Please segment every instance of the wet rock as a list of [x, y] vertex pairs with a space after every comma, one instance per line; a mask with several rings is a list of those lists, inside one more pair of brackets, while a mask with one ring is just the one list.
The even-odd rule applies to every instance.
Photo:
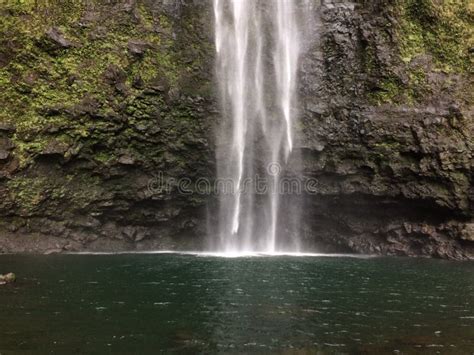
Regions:
[[466, 224], [461, 233], [461, 239], [465, 241], [472, 242], [474, 242], [474, 223], [468, 223], [470, 224]]
[[72, 225], [85, 228], [95, 229], [99, 227], [101, 225], [100, 221], [92, 216], [77, 216], [71, 223]]
[[143, 89], [145, 84], [141, 76], [140, 75], [136, 75], [133, 79], [132, 86], [137, 89]]
[[51, 44], [52, 44], [51, 47], [55, 49], [65, 49], [69, 48], [73, 46], [73, 43], [66, 39], [63, 34], [59, 29], [55, 27], [51, 27], [51, 28], [47, 30], [46, 35]]
[[[159, 171], [166, 171], [167, 178], [198, 177], [215, 178], [213, 127], [221, 117], [212, 88], [213, 81], [212, 7], [205, 2], [167, 0], [141, 4], [131, 1], [87, 5], [77, 22], [64, 21], [60, 18], [45, 18], [43, 26], [54, 26], [37, 42], [34, 28], [22, 30], [22, 42], [43, 45], [47, 53], [20, 54], [19, 47], [0, 52], [0, 66], [13, 89], [26, 99], [4, 111], [26, 115], [11, 120], [22, 124], [16, 136], [14, 125], [0, 122], [0, 237], [2, 251], [93, 250], [119, 250], [191, 246], [198, 250], [207, 225], [217, 221], [205, 212], [213, 198], [180, 195], [173, 190], [150, 194], [149, 182]], [[466, 76], [455, 67], [443, 73], [427, 47], [425, 53], [407, 61], [400, 58], [401, 25], [395, 3], [385, 7], [384, 2], [347, 2], [334, 0], [321, 2], [321, 11], [316, 11], [301, 61], [298, 124], [295, 134], [295, 153], [301, 153], [301, 163], [291, 167], [289, 175], [302, 177], [303, 181], [317, 178], [317, 189], [306, 195], [301, 227], [305, 248], [318, 250], [467, 259], [474, 255], [473, 226], [465, 222], [474, 220], [472, 186], [473, 128]], [[94, 57], [68, 49], [74, 45], [66, 33], [89, 45]], [[165, 39], [161, 45], [150, 45], [148, 41], [157, 34]], [[3, 139], [14, 140], [18, 147], [2, 145]], [[131, 24], [136, 28], [130, 35], [121, 30]], [[163, 58], [164, 53], [177, 60], [170, 65]], [[28, 68], [24, 73], [8, 68]], [[156, 61], [151, 63], [140, 59], [146, 57]], [[63, 92], [64, 84], [74, 87]], [[21, 18], [24, 27], [30, 23]], [[17, 41], [6, 41], [14, 47]]]
[[5, 160], [7, 160], [9, 158], [10, 154], [10, 152], [4, 149], [1, 149], [0, 147], [0, 161]]
[[118, 162], [119, 163], [123, 165], [134, 165], [135, 163], [135, 159], [130, 155], [123, 155], [119, 157]]
[[52, 140], [46, 146], [42, 151], [41, 154], [44, 155], [55, 155], [64, 156], [64, 155], [68, 150], [69, 149], [69, 145], [63, 142]]
[[16, 280], [16, 275], [13, 273], [7, 273], [9, 274], [1, 275], [0, 276], [0, 285], [3, 285], [15, 282]]
[[14, 145], [12, 141], [8, 138], [4, 138], [0, 137], [0, 161], [8, 160], [11, 152], [14, 147]]
[[150, 45], [146, 42], [139, 40], [129, 40], [128, 45], [128, 49], [131, 54], [139, 57], [143, 56]]
[[1, 122], [0, 120], [0, 131], [9, 132], [14, 132], [16, 129], [15, 125], [12, 124], [7, 122]]
[[142, 241], [149, 236], [149, 232], [144, 228], [138, 228], [136, 233], [135, 236], [135, 242], [139, 242]]
[[126, 74], [123, 69], [114, 64], [110, 64], [105, 71], [103, 75], [106, 82], [110, 84], [110, 85], [114, 85], [118, 83], [123, 82], [126, 78]]
[[49, 249], [45, 251], [44, 254], [45, 255], [61, 254], [63, 251], [63, 249]]
[[152, 94], [154, 94], [154, 90], [161, 93], [165, 92], [169, 90], [170, 86], [166, 78], [164, 77], [155, 77], [150, 81], [149, 85], [149, 89], [146, 89]]
[[98, 117], [98, 111], [100, 107], [100, 104], [97, 99], [94, 98], [90, 96], [87, 96], [82, 99], [80, 103], [76, 104], [73, 109], [72, 112], [75, 116], [84, 115], [89, 115], [92, 117]]
[[128, 226], [123, 229], [123, 235], [129, 240], [133, 241], [135, 240], [135, 236], [137, 233], [137, 228], [132, 226]]

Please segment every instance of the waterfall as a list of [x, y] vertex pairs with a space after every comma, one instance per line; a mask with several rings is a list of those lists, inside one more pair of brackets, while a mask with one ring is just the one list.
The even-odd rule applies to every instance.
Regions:
[[[278, 241], [282, 230], [281, 219], [282, 196], [280, 189], [282, 175], [294, 154], [294, 133], [298, 60], [300, 55], [305, 13], [309, 11], [309, 0], [214, 0], [216, 61], [216, 73], [221, 103], [221, 122], [217, 138], [218, 145], [217, 152], [218, 179], [220, 190], [217, 238], [213, 243], [213, 248], [225, 252], [275, 252], [286, 246]], [[293, 206], [287, 206], [290, 214]]]

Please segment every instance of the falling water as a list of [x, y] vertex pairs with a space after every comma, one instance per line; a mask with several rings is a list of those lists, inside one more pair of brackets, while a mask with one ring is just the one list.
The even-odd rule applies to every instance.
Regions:
[[213, 248], [226, 252], [276, 252], [280, 248], [279, 237], [281, 206], [282, 197], [279, 190], [282, 174], [293, 154], [297, 74], [304, 14], [308, 12], [309, 0], [214, 0], [216, 59], [216, 70], [222, 106], [222, 121], [218, 136], [218, 147], [217, 158], [220, 189], [218, 239]]

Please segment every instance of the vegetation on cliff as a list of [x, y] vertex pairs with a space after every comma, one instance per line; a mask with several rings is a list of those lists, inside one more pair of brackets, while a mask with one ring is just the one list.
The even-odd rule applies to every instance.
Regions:
[[441, 90], [458, 90], [456, 95], [468, 103], [472, 101], [473, 87], [455, 88], [451, 78], [442, 83], [436, 82], [444, 74], [457, 74], [461, 76], [467, 76], [473, 69], [474, 27], [474, 8], [469, 0], [434, 1], [430, 0], [397, 0], [388, 10], [392, 19], [391, 27], [395, 30], [395, 42], [398, 48], [399, 59], [401, 62], [397, 71], [387, 71], [380, 79], [377, 85], [377, 89], [369, 94], [374, 103], [381, 103], [415, 104], [423, 101], [432, 96], [437, 96]]
[[[115, 205], [114, 200], [126, 206], [148, 199], [146, 188], [147, 181], [160, 171], [171, 177], [187, 175], [192, 171], [203, 176], [209, 175], [209, 144], [206, 139], [211, 122], [205, 114], [209, 102], [211, 45], [202, 28], [207, 25], [196, 13], [207, 10], [200, 6], [167, 6], [154, 2], [49, 1], [17, 0], [0, 5], [0, 121], [0, 187], [2, 194], [0, 213], [25, 217], [46, 217], [60, 220], [86, 212], [101, 216], [106, 205]], [[2, 218], [2, 222], [11, 229], [13, 224], [9, 218]], [[20, 217], [20, 225], [24, 225], [25, 219]], [[114, 180], [105, 185], [104, 179]], [[127, 169], [135, 173], [126, 175]]]
[[[213, 125], [217, 114], [212, 87], [213, 48], [211, 7], [208, 2], [147, 0], [125, 1], [54, 1], [12, 0], [0, 4], [0, 234], [40, 236], [30, 242], [34, 250], [52, 248], [47, 238], [53, 235], [55, 248], [80, 250], [95, 243], [108, 250], [107, 239], [123, 242], [123, 249], [149, 240], [152, 248], [180, 246], [205, 232], [207, 196], [170, 193], [150, 194], [150, 185], [161, 171], [165, 179], [184, 177], [214, 177]], [[473, 7], [468, 0], [409, 0], [359, 1], [352, 2], [326, 1], [319, 14], [323, 25], [313, 27], [314, 45], [302, 60], [300, 144], [306, 175], [320, 179], [320, 189], [307, 210], [304, 227], [326, 243], [348, 250], [379, 253], [421, 254], [455, 258], [465, 258], [464, 250], [474, 237], [472, 209], [472, 153], [473, 149], [472, 96]], [[14, 238], [10, 246], [1, 237], [0, 250], [18, 250], [22, 242]], [[186, 235], [185, 242], [176, 239]]]

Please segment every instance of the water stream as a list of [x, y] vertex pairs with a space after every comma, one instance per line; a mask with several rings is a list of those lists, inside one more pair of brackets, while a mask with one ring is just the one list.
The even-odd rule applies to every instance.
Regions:
[[[279, 236], [282, 195], [279, 187], [289, 160], [294, 159], [294, 126], [297, 118], [296, 101], [298, 64], [301, 52], [301, 45], [310, 5], [309, 0], [279, 0], [271, 1], [239, 0], [214, 0], [216, 60], [216, 74], [220, 95], [222, 112], [221, 125], [219, 130], [217, 159], [219, 180], [227, 183], [220, 192], [218, 238], [214, 239], [210, 249], [231, 253], [240, 252], [255, 252], [298, 251], [297, 236], [287, 230], [285, 235], [293, 235], [292, 243], [279, 243]], [[284, 213], [291, 213], [299, 209], [290, 205]]]

